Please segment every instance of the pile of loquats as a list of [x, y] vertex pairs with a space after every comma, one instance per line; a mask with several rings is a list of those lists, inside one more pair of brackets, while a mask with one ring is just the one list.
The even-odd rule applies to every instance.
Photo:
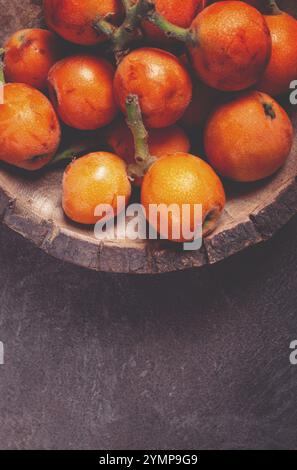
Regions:
[[[112, 205], [115, 214], [124, 209], [117, 204], [119, 196], [128, 205], [134, 187], [145, 209], [151, 204], [190, 205], [190, 227], [194, 231], [197, 224], [195, 205], [202, 204], [203, 236], [208, 235], [216, 227], [226, 201], [223, 183], [231, 180], [244, 184], [261, 180], [271, 176], [284, 165], [293, 144], [293, 128], [287, 113], [274, 98], [288, 93], [291, 81], [297, 80], [297, 20], [280, 9], [274, 0], [220, 1], [191, 0], [44, 0], [43, 5], [45, 21], [49, 29], [27, 29], [16, 32], [2, 48], [1, 80], [5, 99], [0, 106], [0, 160], [26, 170], [39, 170], [69, 160], [63, 179], [63, 208], [66, 216], [76, 223], [91, 225], [98, 221], [94, 211], [99, 204]], [[63, 149], [64, 135], [73, 128], [77, 137], [75, 145]], [[173, 238], [174, 224], [181, 223], [172, 215], [168, 220], [168, 239], [177, 242], [185, 240]], [[194, 155], [196, 147], [204, 158]], [[161, 233], [159, 220], [154, 228]], [[204, 145], [198, 145], [199, 137]]]

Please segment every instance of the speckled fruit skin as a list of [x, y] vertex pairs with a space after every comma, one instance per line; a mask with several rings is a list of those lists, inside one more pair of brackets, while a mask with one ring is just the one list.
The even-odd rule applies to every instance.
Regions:
[[[248, 4], [256, 8], [260, 9], [261, 7], [261, 2], [264, 0], [236, 0], [239, 1], [243, 1], [243, 2]], [[218, 0], [209, 0], [206, 2], [208, 6], [209, 5], [214, 3]], [[225, 1], [227, 0], [223, 0], [221, 1]]]
[[83, 224], [92, 225], [96, 223], [101, 218], [94, 215], [95, 210], [98, 205], [103, 204], [111, 205], [116, 216], [125, 207], [119, 207], [117, 203], [117, 197], [122, 196], [128, 204], [131, 194], [131, 185], [128, 178], [124, 161], [116, 155], [106, 152], [99, 152], [89, 154], [71, 163], [65, 171], [63, 179], [63, 208], [66, 214], [72, 221]]
[[142, 48], [132, 52], [123, 59], [116, 72], [114, 82], [114, 87], [116, 98], [123, 112], [125, 113], [126, 98], [130, 93], [138, 95], [144, 119], [145, 125], [150, 128], [160, 128], [167, 127], [174, 124], [180, 119], [190, 102], [192, 95], [192, 84], [190, 76], [185, 67], [174, 55], [160, 49], [150, 48]]
[[271, 52], [271, 36], [265, 20], [258, 10], [242, 2], [234, 1], [221, 1], [207, 7], [196, 17], [191, 26], [192, 35], [197, 41], [195, 45], [189, 48], [193, 66], [200, 79], [210, 86], [223, 91], [237, 91], [245, 89], [255, 84], [263, 73], [269, 61]]
[[96, 18], [110, 15], [111, 20], [115, 23], [120, 22], [123, 15], [123, 11], [121, 1], [116, 0], [43, 0], [43, 9], [46, 22], [49, 28], [65, 39], [76, 44], [89, 46], [98, 44], [103, 42], [107, 39], [105, 35], [99, 34], [94, 30], [93, 25]]
[[5, 76], [7, 82], [14, 82], [25, 83], [41, 90], [45, 89], [47, 85], [47, 78], [50, 68], [61, 58], [61, 50], [60, 43], [56, 35], [48, 30], [40, 29], [24, 29], [13, 34], [5, 44], [5, 56], [4, 60]]
[[29, 170], [38, 170], [47, 164], [53, 157], [60, 143], [60, 126], [55, 112], [50, 102], [42, 93], [28, 85], [22, 84], [6, 84], [4, 87], [4, 104], [0, 104], [0, 160], [4, 161], [12, 165]]
[[[225, 194], [223, 186], [219, 178], [211, 167], [203, 160], [187, 153], [176, 153], [176, 154], [164, 156], [157, 160], [150, 168], [144, 178], [141, 193], [141, 201], [148, 217], [150, 204], [158, 205], [163, 204], [169, 206], [176, 203], [180, 209], [183, 204], [190, 204], [190, 220], [188, 221], [192, 231], [195, 230], [199, 221], [195, 219], [194, 204], [201, 204], [203, 221], [211, 215], [215, 218], [213, 227], [218, 220], [225, 204]], [[182, 236], [178, 239], [173, 237], [175, 224], [180, 226], [182, 221], [169, 215], [168, 222], [168, 233], [170, 241], [184, 242], [190, 240], [185, 240]], [[161, 230], [160, 219], [154, 227], [160, 234]], [[165, 236], [168, 234], [164, 233], [161, 235]], [[148, 221], [153, 224], [153, 220]]]
[[55, 64], [49, 73], [48, 82], [50, 97], [61, 119], [68, 125], [74, 128], [82, 130], [94, 130], [108, 125], [115, 117], [118, 111], [113, 92], [113, 85], [114, 69], [107, 61], [93, 56], [83, 55], [75, 55], [62, 60]]
[[[206, 0], [156, 0], [155, 3], [157, 12], [163, 16], [170, 22], [175, 25], [186, 28], [190, 27], [192, 22], [196, 16], [205, 6]], [[165, 34], [157, 27], [148, 21], [142, 21], [142, 28], [147, 38], [156, 43], [166, 43], [169, 41]]]
[[[219, 107], [210, 117], [206, 126], [204, 140], [206, 155], [211, 165], [223, 176], [239, 182], [251, 182], [260, 180], [273, 174], [284, 164], [290, 152], [293, 141], [293, 127], [287, 114], [281, 106], [271, 97], [263, 93], [252, 91], [246, 93], [232, 101]], [[269, 114], [265, 110], [270, 109]]]
[[280, 14], [265, 16], [272, 38], [272, 53], [270, 61], [260, 81], [257, 85], [257, 89], [274, 96], [289, 92], [290, 82], [297, 79], [297, 22], [295, 18], [285, 13]]

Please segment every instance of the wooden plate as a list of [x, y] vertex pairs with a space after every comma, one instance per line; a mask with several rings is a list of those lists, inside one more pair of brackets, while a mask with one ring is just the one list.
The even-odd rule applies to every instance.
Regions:
[[[64, 216], [61, 207], [61, 188], [62, 170], [54, 170], [42, 175], [28, 175], [8, 167], [0, 166], [0, 217], [4, 224], [31, 241], [49, 254], [66, 261], [98, 271], [143, 274], [154, 274], [188, 269], [218, 262], [248, 247], [269, 239], [279, 229], [297, 212], [297, 185], [296, 181], [297, 169], [297, 108], [291, 112], [295, 130], [295, 137], [292, 151], [286, 165], [272, 178], [259, 184], [229, 188], [227, 206], [217, 230], [204, 241], [201, 251], [185, 252], [178, 246], [165, 242], [151, 242], [124, 240], [96, 240], [92, 229], [78, 226], [69, 222]], [[0, 0], [5, 12], [0, 19], [0, 31], [1, 42], [14, 31], [22, 27], [38, 25], [41, 19], [41, 1], [31, 0]], [[297, 7], [296, 0], [281, 0], [279, 5], [297, 17]]]

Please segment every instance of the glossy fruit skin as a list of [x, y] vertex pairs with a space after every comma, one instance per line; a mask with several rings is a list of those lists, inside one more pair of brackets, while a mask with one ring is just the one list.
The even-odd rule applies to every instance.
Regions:
[[[161, 129], [150, 129], [149, 132], [148, 142], [150, 151], [150, 154], [158, 158], [170, 153], [181, 152], [187, 153], [190, 149], [190, 141], [183, 129], [176, 125], [170, 127]], [[107, 135], [107, 141], [109, 145], [115, 153], [125, 160], [128, 164], [135, 163], [135, 153], [132, 133], [123, 119], [118, 119], [112, 126]]]
[[[243, 2], [248, 4], [256, 8], [260, 9], [261, 7], [261, 0], [236, 0], [239, 1], [243, 1]], [[207, 3], [207, 5], [209, 5], [214, 3], [218, 0], [208, 0]], [[221, 0], [224, 1], [226, 0]]]
[[[192, 231], [195, 230], [199, 221], [195, 219], [194, 204], [201, 204], [203, 221], [211, 214], [215, 214], [216, 220], [217, 221], [225, 205], [225, 194], [223, 186], [219, 178], [208, 164], [203, 160], [187, 153], [177, 153], [162, 157], [155, 162], [150, 168], [144, 178], [141, 193], [141, 201], [146, 213], [148, 220], [149, 208], [151, 204], [156, 205], [164, 204], [169, 207], [172, 204], [176, 204], [181, 208], [183, 204], [190, 204], [190, 226]], [[173, 217], [169, 217], [168, 226], [168, 230], [169, 240], [180, 242], [190, 241], [183, 238], [181, 229], [180, 232], [180, 238], [174, 238], [174, 227], [180, 226], [181, 222], [180, 217], [175, 221]], [[161, 232], [160, 219], [155, 226], [151, 219], [150, 222], [159, 233]], [[165, 237], [167, 233], [160, 233]]]
[[61, 134], [59, 122], [55, 112], [50, 102], [42, 93], [28, 85], [14, 83], [4, 85], [4, 104], [0, 104], [0, 160], [4, 161], [12, 165], [29, 170], [38, 170], [50, 162], [56, 151], [60, 143], [60, 138]]
[[193, 22], [191, 28], [192, 37], [196, 39], [196, 44], [189, 47], [193, 67], [200, 79], [209, 86], [224, 91], [237, 91], [245, 89], [255, 84], [263, 73], [268, 63], [271, 53], [271, 36], [265, 20], [261, 14], [254, 8], [242, 2], [234, 1], [223, 1], [212, 4], [202, 11]]
[[297, 20], [291, 16], [285, 13], [275, 15], [270, 15], [265, 17], [272, 36], [272, 53], [270, 61], [262, 77], [257, 85], [257, 89], [274, 96], [289, 92], [290, 83], [297, 78]]
[[[163, 16], [170, 22], [175, 25], [186, 28], [190, 27], [192, 22], [196, 16], [205, 6], [206, 0], [155, 0], [156, 11]], [[162, 31], [154, 25], [148, 21], [142, 21], [142, 28], [147, 38], [148, 38], [155, 43], [164, 43], [168, 42], [168, 39]]]
[[104, 17], [110, 14], [111, 20], [116, 24], [121, 20], [123, 12], [121, 1], [115, 0], [43, 0], [43, 6], [45, 19], [49, 28], [65, 39], [76, 44], [89, 46], [98, 44], [103, 42], [107, 39], [105, 35], [99, 34], [93, 29], [93, 24], [97, 17]]
[[134, 94], [138, 95], [145, 125], [149, 128], [161, 128], [168, 127], [176, 123], [180, 119], [190, 102], [192, 95], [192, 84], [191, 79], [184, 65], [173, 55], [163, 50], [152, 48], [142, 48], [132, 52], [123, 59], [118, 68], [115, 75], [114, 84], [115, 95], [121, 109], [125, 114], [126, 99], [129, 94]]
[[[284, 109], [272, 98], [266, 94], [255, 91], [251, 91], [220, 107], [211, 115], [206, 126], [204, 138], [205, 151], [210, 164], [223, 176], [239, 182], [254, 182], [272, 175], [284, 164], [291, 150], [293, 141], [293, 128], [290, 120]], [[264, 110], [272, 108], [273, 112], [272, 116]]]
[[67, 216], [73, 221], [81, 224], [92, 225], [96, 223], [101, 218], [94, 215], [96, 207], [101, 204], [107, 204], [113, 207], [115, 216], [125, 207], [119, 207], [117, 203], [117, 197], [120, 196], [124, 197], [127, 205], [131, 195], [131, 185], [128, 178], [124, 161], [116, 155], [106, 152], [95, 152], [87, 155], [71, 163], [65, 171], [63, 179], [63, 208]]
[[83, 55], [75, 55], [62, 60], [55, 64], [49, 73], [48, 82], [50, 97], [61, 119], [65, 123], [71, 127], [82, 130], [94, 130], [105, 126], [111, 122], [115, 117], [118, 111], [113, 92], [113, 85], [114, 69], [107, 61], [93, 56]]
[[5, 72], [5, 77], [7, 82], [12, 82], [25, 83], [41, 90], [45, 89], [47, 84], [47, 77], [50, 69], [60, 58], [61, 54], [59, 41], [56, 35], [48, 30], [40, 29], [24, 29], [13, 34], [5, 44], [5, 56], [4, 60]]

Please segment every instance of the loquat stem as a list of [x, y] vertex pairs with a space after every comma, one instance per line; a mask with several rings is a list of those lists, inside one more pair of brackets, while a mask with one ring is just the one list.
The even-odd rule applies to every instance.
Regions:
[[278, 15], [282, 13], [281, 9], [279, 8], [276, 0], [265, 0], [265, 9], [266, 9], [268, 14], [273, 15]]
[[128, 171], [129, 176], [133, 178], [138, 177], [143, 177], [149, 168], [156, 159], [150, 153], [148, 142], [148, 133], [144, 125], [138, 97], [137, 95], [129, 94], [126, 100], [127, 123], [133, 135], [135, 148], [135, 158], [136, 164], [130, 165], [129, 164]]
[[[111, 24], [108, 20], [104, 19], [100, 19], [97, 23], [94, 24], [94, 27], [97, 31], [99, 27], [101, 33], [105, 34], [108, 38], [112, 39], [114, 36], [116, 29], [116, 27]], [[100, 23], [100, 27], [99, 26]]]
[[138, 97], [137, 95], [131, 95], [133, 94], [127, 96], [126, 103], [127, 119], [127, 123], [132, 133], [134, 138], [135, 150], [135, 158], [137, 162], [143, 162], [147, 160], [150, 156], [149, 148], [148, 143], [148, 134], [146, 129], [143, 123], [141, 110]]
[[147, 14], [148, 20], [164, 32], [167, 37], [176, 39], [182, 42], [189, 44], [195, 45], [195, 40], [192, 36], [191, 30], [186, 28], [179, 27], [171, 23], [167, 20], [154, 9], [156, 8], [152, 8]]
[[49, 162], [48, 166], [52, 166], [63, 161], [70, 161], [76, 158], [78, 158], [90, 151], [90, 147], [86, 144], [78, 144], [72, 146], [67, 149], [60, 152], [56, 154], [54, 158]]
[[112, 43], [115, 57], [118, 64], [124, 56], [129, 52], [129, 45], [137, 36], [137, 30], [141, 21], [153, 7], [152, 0], [138, 0], [134, 2], [131, 0], [122, 0], [126, 14], [125, 20], [120, 27], [116, 27], [110, 24], [106, 18], [99, 18], [94, 24], [94, 29], [107, 35]]
[[0, 48], [0, 86], [3, 86], [5, 83], [4, 68], [4, 64], [3, 60], [5, 52], [5, 50], [4, 48]]
[[126, 12], [130, 9], [133, 4], [132, 0], [122, 0], [122, 2]]

